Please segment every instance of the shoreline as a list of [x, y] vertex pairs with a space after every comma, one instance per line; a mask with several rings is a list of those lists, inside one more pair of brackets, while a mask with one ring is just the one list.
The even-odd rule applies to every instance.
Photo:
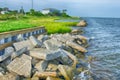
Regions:
[[[75, 33], [58, 34], [44, 35], [39, 35], [37, 38], [33, 36], [25, 40], [24, 39], [21, 41], [13, 43], [14, 48], [12, 46], [5, 49], [5, 52], [8, 52], [9, 50], [9, 53], [5, 53], [2, 57], [0, 57], [1, 63], [1, 67], [3, 70], [3, 72], [0, 72], [2, 76], [1, 77], [0, 76], [1, 80], [5, 78], [5, 79], [9, 79], [10, 78], [6, 76], [12, 75], [14, 78], [18, 77], [22, 80], [22, 79], [26, 79], [31, 78], [29, 79], [37, 78], [37, 80], [41, 78], [46, 78], [46, 80], [52, 80], [54, 79], [53, 76], [56, 77], [55, 80], [57, 79], [61, 79], [63, 78], [59, 76], [63, 76], [66, 80], [76, 80], [83, 77], [82, 74], [84, 74], [87, 72], [89, 72], [89, 68], [88, 70], [86, 69], [89, 65], [88, 62], [89, 64], [89, 60], [85, 60], [82, 61], [82, 56], [83, 58], [86, 56], [84, 56], [87, 51], [86, 49], [87, 43], [87, 38], [83, 36], [79, 35], [79, 32]], [[22, 71], [22, 72], [17, 70], [20, 66], [23, 66], [20, 68]], [[17, 76], [13, 75], [13, 73], [10, 73], [11, 71], [15, 73], [16, 73]], [[25, 63], [27, 61], [32, 65], [29, 65], [28, 67], [28, 63]], [[12, 65], [19, 65], [17, 64], [21, 64], [21, 65], [12, 67], [14, 66]], [[21, 62], [21, 61], [25, 60], [25, 62]], [[84, 66], [85, 63], [88, 66]], [[26, 71], [25, 73], [24, 71], [24, 67]], [[59, 74], [60, 75], [55, 75], [55, 74]], [[26, 65], [22, 65], [24, 63]], [[21, 77], [18, 75], [22, 75]], [[42, 70], [42, 74], [41, 72]], [[7, 63], [8, 62], [10, 63]], [[35, 67], [32, 67], [33, 66]], [[72, 67], [69, 67], [70, 66]], [[59, 72], [56, 72], [57, 71]]]

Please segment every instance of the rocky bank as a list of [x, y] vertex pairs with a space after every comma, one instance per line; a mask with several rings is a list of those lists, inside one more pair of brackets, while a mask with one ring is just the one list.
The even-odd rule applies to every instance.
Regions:
[[85, 70], [88, 70], [88, 64], [87, 64], [90, 60], [90, 58], [86, 60], [84, 59], [83, 60], [83, 56], [85, 58], [85, 53], [87, 52], [86, 47], [88, 46], [87, 42], [87, 38], [79, 34], [78, 35], [79, 31], [72, 31], [72, 33], [60, 34], [42, 35], [36, 36], [38, 37], [31, 36], [27, 39], [20, 39], [20, 41], [18, 42], [13, 43], [13, 45], [5, 49], [4, 55], [0, 56], [0, 80], [82, 80], [82, 78], [85, 72], [90, 72]]

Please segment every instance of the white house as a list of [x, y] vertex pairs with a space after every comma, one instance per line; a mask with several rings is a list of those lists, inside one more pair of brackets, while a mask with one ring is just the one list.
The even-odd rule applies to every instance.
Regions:
[[5, 14], [9, 12], [7, 11], [1, 11], [0, 13], [3, 14]]
[[60, 11], [56, 9], [52, 8], [45, 8], [47, 9], [43, 9], [42, 12], [41, 10], [42, 14], [47, 14], [51, 13], [56, 12], [60, 13]]
[[6, 6], [5, 9], [4, 7], [2, 11], [0, 11], [0, 14], [4, 14], [9, 13], [9, 10]]

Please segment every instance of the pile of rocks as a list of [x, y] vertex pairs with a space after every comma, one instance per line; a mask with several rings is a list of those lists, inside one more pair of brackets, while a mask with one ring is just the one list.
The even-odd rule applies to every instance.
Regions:
[[23, 40], [19, 42], [15, 42], [12, 46], [5, 49], [4, 55], [0, 56], [0, 80], [73, 80], [74, 76], [80, 73], [83, 68], [80, 68], [82, 67], [77, 65], [80, 64], [79, 57], [79, 56], [83, 55], [83, 54], [88, 51], [84, 48], [87, 47], [87, 38], [83, 36], [79, 35], [72, 35], [68, 33], [66, 34], [61, 34], [43, 35], [39, 35], [37, 38], [33, 36], [30, 36], [27, 40]]
[[81, 20], [76, 26], [80, 27], [84, 27], [87, 26], [87, 22], [85, 20]]

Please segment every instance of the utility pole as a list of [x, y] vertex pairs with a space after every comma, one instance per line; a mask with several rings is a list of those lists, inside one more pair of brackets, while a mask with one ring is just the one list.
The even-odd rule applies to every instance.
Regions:
[[33, 8], [33, 0], [32, 1], [32, 10]]

